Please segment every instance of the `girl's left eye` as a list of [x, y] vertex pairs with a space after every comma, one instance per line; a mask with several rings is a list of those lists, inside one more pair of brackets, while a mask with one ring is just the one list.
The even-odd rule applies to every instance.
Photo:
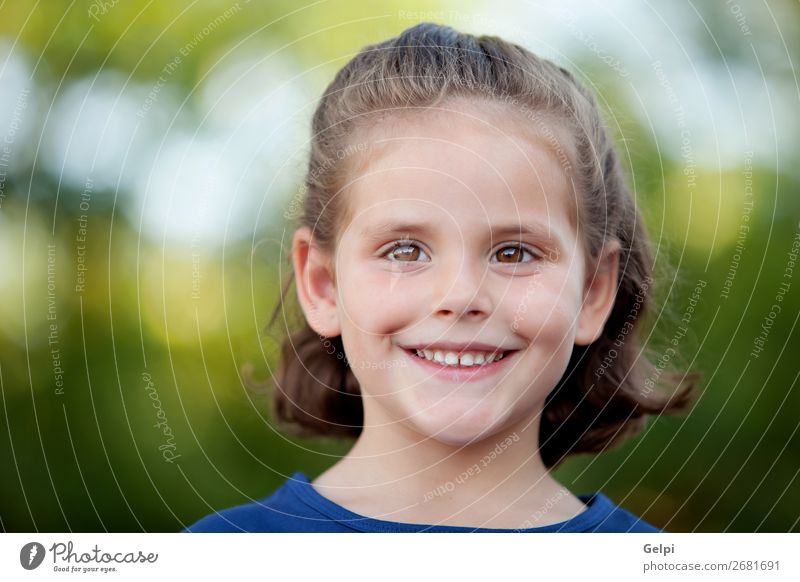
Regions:
[[[526, 262], [531, 262], [539, 258], [537, 254], [522, 245], [508, 245], [495, 252], [494, 256], [499, 256], [512, 260], [506, 261], [498, 261], [501, 262], [505, 262], [511, 264]], [[513, 260], [523, 255], [523, 253], [527, 253], [533, 257], [532, 261]]]
[[[498, 263], [515, 264], [536, 261], [539, 257], [535, 252], [520, 244], [503, 246], [492, 255], [499, 258]], [[425, 254], [422, 250], [419, 245], [412, 241], [403, 240], [394, 242], [390, 249], [383, 254], [384, 257], [389, 257], [392, 262], [414, 262], [419, 258], [420, 253]], [[526, 252], [533, 259], [529, 261], [520, 260]]]

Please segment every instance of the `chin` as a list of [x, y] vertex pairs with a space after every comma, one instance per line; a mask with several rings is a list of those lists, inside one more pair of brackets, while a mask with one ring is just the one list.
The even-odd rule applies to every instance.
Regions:
[[447, 410], [440, 410], [434, 405], [431, 409], [418, 413], [411, 418], [416, 430], [428, 438], [449, 446], [458, 447], [466, 446], [485, 439], [498, 431], [504, 419], [496, 416], [493, 412], [479, 405], [473, 411], [458, 411], [449, 406]]

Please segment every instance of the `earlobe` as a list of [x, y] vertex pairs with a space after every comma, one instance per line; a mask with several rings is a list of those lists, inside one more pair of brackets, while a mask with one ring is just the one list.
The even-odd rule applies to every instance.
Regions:
[[335, 280], [331, 266], [331, 257], [314, 243], [311, 231], [307, 226], [301, 226], [293, 235], [292, 258], [298, 298], [310, 327], [319, 334], [326, 337], [336, 337], [341, 333], [336, 310], [337, 305]]
[[606, 322], [612, 311], [617, 295], [620, 246], [617, 240], [606, 244], [600, 258], [596, 264], [596, 268], [587, 273], [584, 285], [584, 297], [575, 338], [575, 345], [589, 345], [598, 339], [601, 335]]

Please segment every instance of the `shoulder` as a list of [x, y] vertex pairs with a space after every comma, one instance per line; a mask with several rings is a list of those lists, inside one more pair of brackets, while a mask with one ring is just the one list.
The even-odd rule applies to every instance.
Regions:
[[262, 531], [257, 524], [262, 524], [266, 521], [263, 511], [269, 498], [262, 500], [229, 508], [207, 515], [182, 531], [182, 533], [224, 533]]
[[598, 492], [593, 494], [580, 497], [590, 503], [590, 507], [594, 508], [596, 518], [593, 524], [587, 531], [612, 533], [665, 533], [661, 529], [647, 522], [633, 513], [617, 505], [603, 493]]
[[296, 521], [303, 518], [303, 508], [301, 502], [292, 494], [288, 479], [272, 494], [264, 498], [211, 513], [184, 529], [181, 533], [234, 533], [257, 532], [281, 532], [296, 529]]

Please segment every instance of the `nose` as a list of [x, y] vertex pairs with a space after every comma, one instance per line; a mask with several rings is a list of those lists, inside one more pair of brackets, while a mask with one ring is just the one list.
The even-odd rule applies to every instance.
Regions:
[[493, 304], [487, 289], [487, 267], [479, 262], [466, 259], [463, 256], [452, 261], [447, 261], [441, 266], [434, 283], [435, 300], [440, 298], [436, 304], [435, 312], [437, 316], [449, 318], [459, 318], [480, 319], [488, 316], [491, 312]]

